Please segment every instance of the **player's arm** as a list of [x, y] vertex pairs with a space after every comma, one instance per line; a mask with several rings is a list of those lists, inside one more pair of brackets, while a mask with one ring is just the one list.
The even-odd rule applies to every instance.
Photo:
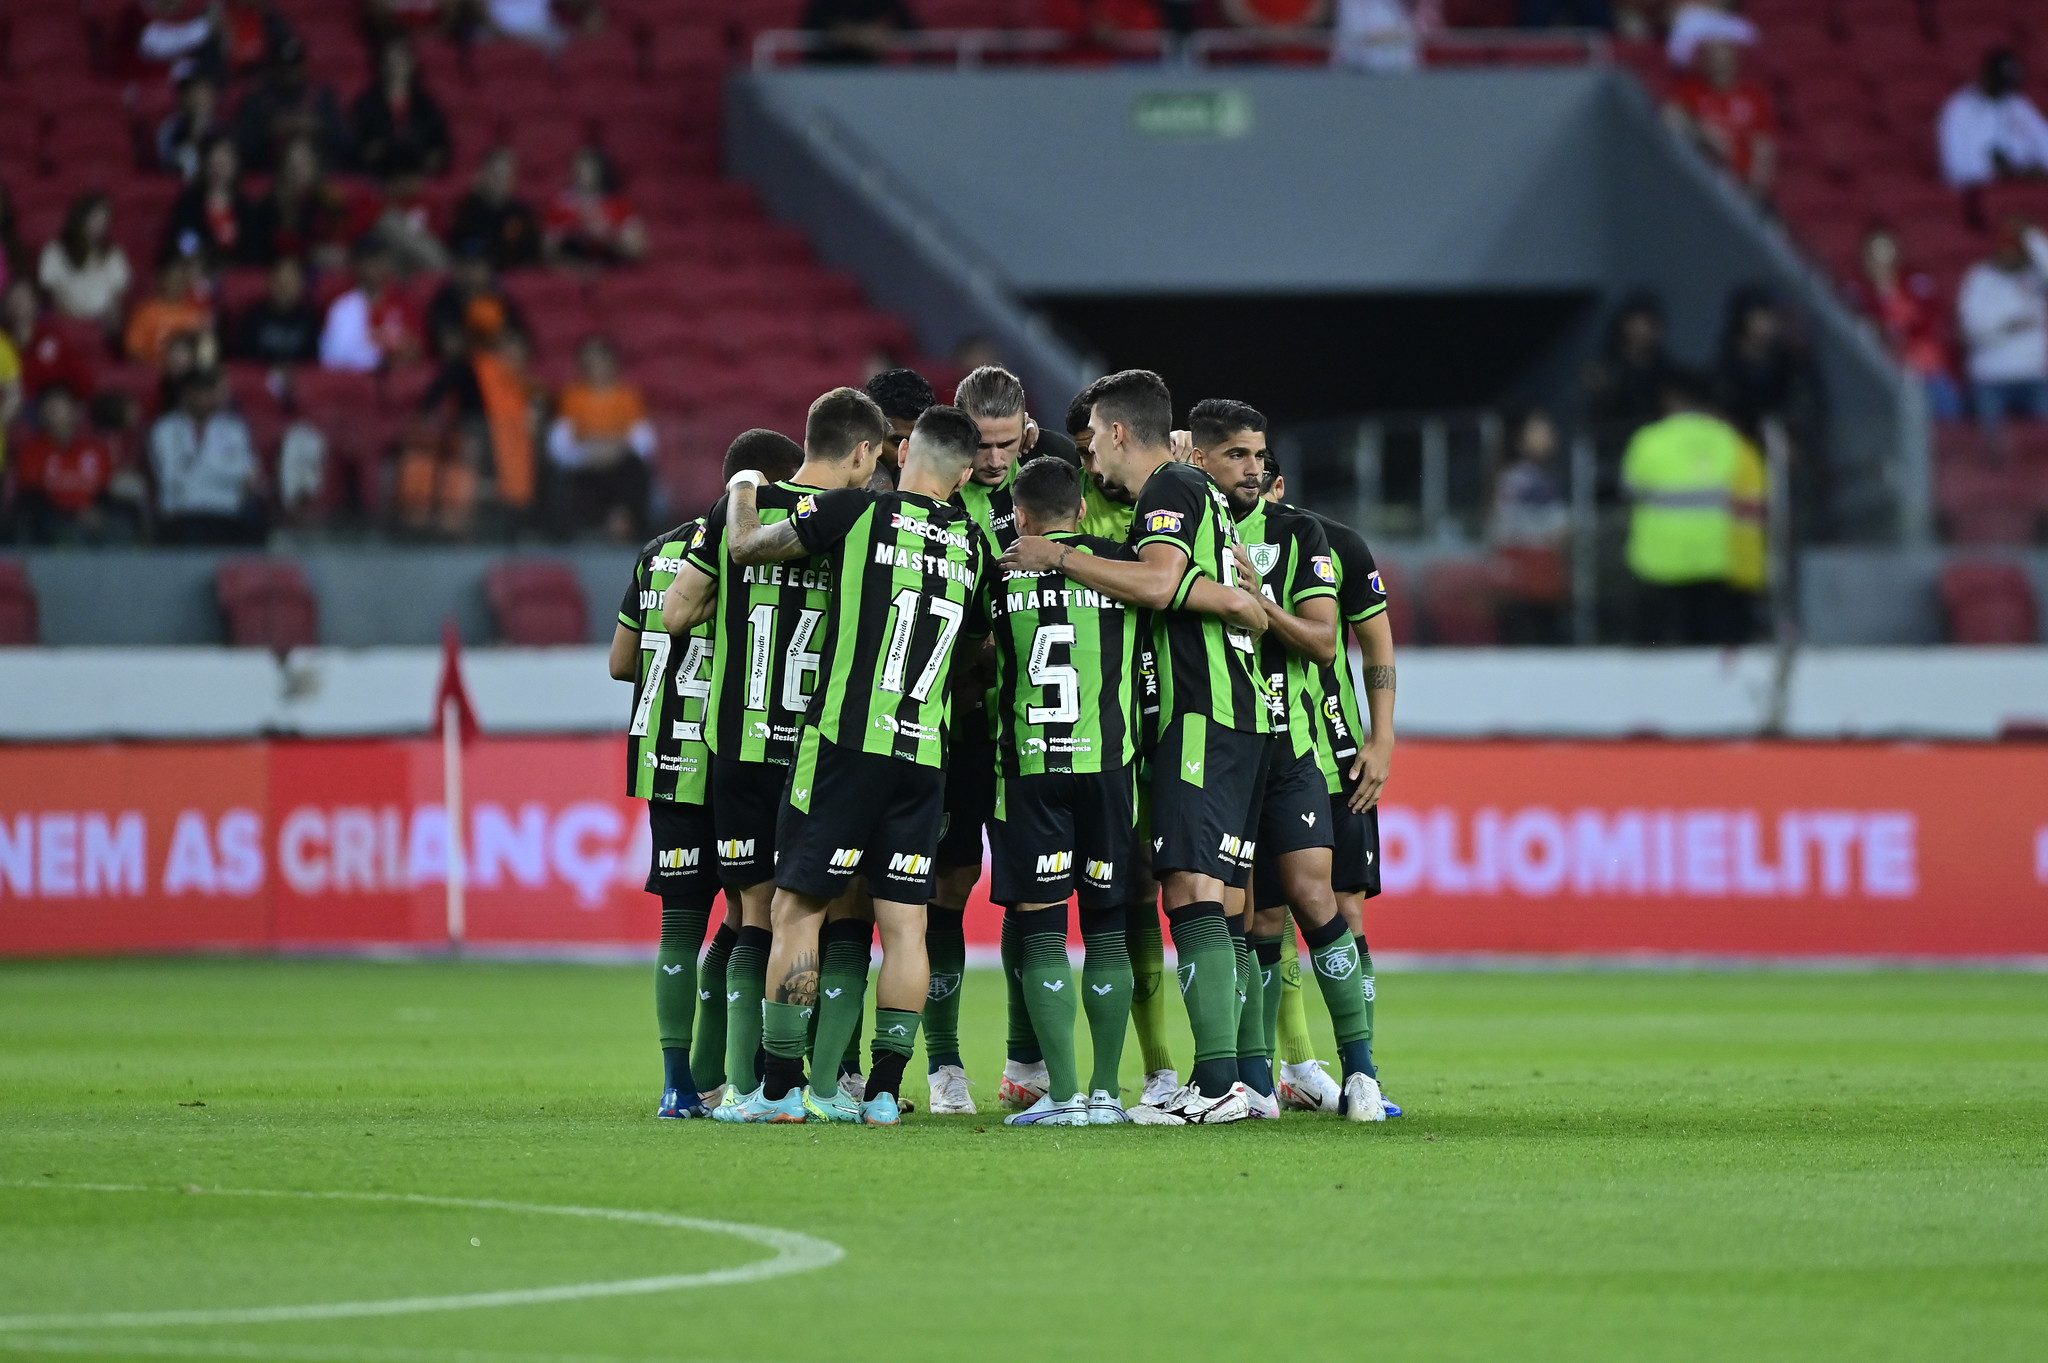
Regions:
[[[1335, 662], [1342, 639], [1339, 609], [1338, 574], [1329, 542], [1316, 522], [1305, 516], [1294, 516], [1290, 519], [1290, 570], [1279, 591], [1287, 604], [1283, 606], [1260, 592], [1271, 630], [1291, 652], [1321, 667]], [[1235, 547], [1249, 558], [1241, 543]]]
[[608, 656], [609, 674], [614, 680], [634, 682], [638, 679], [638, 654], [640, 646], [640, 634], [621, 621], [616, 625]]
[[1078, 551], [1072, 544], [1023, 535], [1005, 554], [1001, 564], [1005, 569], [1036, 572], [1058, 570], [1074, 581], [1130, 605], [1156, 611], [1183, 609], [1218, 616], [1257, 635], [1266, 628], [1265, 612], [1259, 598], [1241, 589], [1226, 587], [1192, 568], [1187, 551], [1166, 540], [1155, 540], [1139, 547], [1135, 560], [1122, 560]]
[[1363, 657], [1363, 695], [1370, 732], [1369, 740], [1361, 744], [1349, 775], [1356, 784], [1348, 802], [1354, 810], [1362, 812], [1376, 805], [1390, 774], [1395, 741], [1394, 718], [1396, 679], [1394, 643], [1388, 614], [1384, 609], [1353, 624], [1353, 630]]
[[733, 563], [751, 565], [780, 561], [801, 556], [806, 552], [799, 539], [794, 516], [766, 527], [760, 522], [756, 502], [756, 483], [737, 474], [728, 494], [727, 527], [728, 550]]
[[1335, 660], [1340, 633], [1336, 603], [1333, 596], [1324, 595], [1294, 602], [1295, 612], [1288, 611], [1261, 594], [1260, 598], [1267, 620], [1268, 630], [1292, 652], [1320, 666], [1330, 664]]
[[664, 594], [661, 607], [662, 626], [669, 634], [682, 635], [710, 617], [716, 608], [717, 581], [686, 559]]

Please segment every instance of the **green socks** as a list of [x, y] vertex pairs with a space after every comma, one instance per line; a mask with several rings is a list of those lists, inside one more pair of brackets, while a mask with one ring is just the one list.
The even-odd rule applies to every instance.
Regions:
[[803, 1058], [814, 1007], [765, 999], [762, 1004], [762, 1046], [766, 1053], [766, 1071], [763, 1076], [763, 1094], [769, 1100], [780, 1100], [802, 1083]]
[[1366, 939], [1362, 934], [1353, 939], [1359, 952], [1364, 1011], [1363, 1059], [1360, 1068], [1367, 1074], [1377, 1079], [1377, 1068], [1371, 1057], [1375, 1018], [1376, 984], [1374, 969]]
[[1025, 1001], [1022, 972], [1023, 966], [1021, 937], [1006, 912], [1001, 931], [1001, 957], [1007, 988], [1006, 1007], [1007, 1027], [1006, 1058], [1024, 1065], [1043, 1061], [1043, 1054], [1033, 1033], [1030, 1012]]
[[837, 1072], [841, 1060], [857, 1042], [864, 1003], [874, 925], [859, 919], [843, 919], [823, 925], [820, 936], [821, 955], [815, 1043], [811, 1072], [811, 1089], [821, 1097], [831, 1097], [838, 1088]]
[[872, 1059], [866, 1094], [868, 1102], [885, 1093], [900, 1100], [901, 1083], [905, 1067], [914, 1047], [921, 1019], [918, 1013], [878, 1006], [875, 1015], [875, 1033], [872, 1045]]
[[1178, 980], [1194, 1037], [1195, 1055], [1190, 1080], [1205, 1096], [1221, 1096], [1237, 1079], [1236, 1052], [1238, 1009], [1236, 961], [1227, 921], [1220, 901], [1202, 901], [1168, 911], [1168, 917], [1178, 957]]
[[1093, 1050], [1093, 1070], [1089, 1088], [1117, 1095], [1120, 1091], [1120, 1064], [1132, 1010], [1133, 974], [1127, 946], [1125, 909], [1080, 910], [1080, 919], [1085, 951], [1081, 1000], [1087, 1019]]
[[694, 1086], [700, 1093], [709, 1092], [725, 1082], [725, 1044], [727, 1032], [727, 1009], [725, 995], [728, 963], [737, 939], [737, 932], [729, 918], [713, 936], [698, 973], [698, 1015], [690, 1062]]
[[1145, 901], [1126, 908], [1126, 943], [1133, 974], [1132, 1021], [1138, 1033], [1142, 1064], [1147, 1073], [1174, 1068], [1166, 1038], [1166, 1000], [1162, 988], [1164, 977], [1164, 950], [1157, 901]]
[[1251, 950], [1243, 916], [1229, 921], [1237, 973], [1238, 1006], [1236, 1054], [1238, 1079], [1260, 1095], [1271, 1097], [1273, 1090], [1271, 1062], [1266, 1049], [1265, 1013], [1261, 969]]
[[742, 926], [727, 967], [725, 996], [727, 1005], [726, 1069], [728, 1081], [741, 1093], [750, 1092], [759, 1081], [755, 1062], [762, 1043], [762, 1009], [768, 956], [773, 936], [768, 928]]
[[1270, 1062], [1275, 1056], [1279, 1012], [1281, 1005], [1280, 969], [1282, 938], [1275, 936], [1261, 936], [1248, 939], [1254, 958], [1254, 972], [1260, 987], [1263, 1006], [1261, 1020], [1263, 1054]]
[[1367, 1038], [1370, 1033], [1370, 1022], [1361, 981], [1360, 952], [1340, 914], [1321, 927], [1304, 933], [1318, 984], [1331, 1017], [1340, 1051]]
[[696, 999], [697, 954], [703, 942], [711, 905], [711, 896], [698, 889], [662, 896], [661, 927], [655, 976], [655, 1008], [662, 1049], [688, 1051], [691, 1045]]
[[1062, 905], [1036, 910], [1009, 910], [1005, 922], [1015, 924], [1021, 989], [1033, 1032], [1047, 1068], [1049, 1096], [1062, 1103], [1080, 1090], [1073, 1035], [1078, 1008], [1073, 973], [1067, 954], [1067, 907]]
[[929, 1071], [936, 1071], [942, 1064], [961, 1065], [958, 1026], [961, 987], [965, 964], [964, 911], [949, 909], [935, 903], [927, 903], [926, 944], [930, 968], [930, 981], [924, 1015], [925, 1046]]

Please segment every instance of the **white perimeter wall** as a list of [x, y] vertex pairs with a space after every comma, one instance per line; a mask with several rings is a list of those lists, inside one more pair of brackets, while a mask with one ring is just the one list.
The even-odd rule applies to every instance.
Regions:
[[[2048, 647], [2000, 649], [1808, 649], [1794, 655], [1783, 678], [1770, 650], [1712, 651], [1406, 649], [1400, 656], [1397, 725], [1404, 736], [1739, 737], [1768, 732], [1775, 712], [1785, 735], [1812, 738], [1863, 737], [1995, 738], [2009, 724], [2048, 725]], [[194, 647], [0, 649], [0, 740], [227, 737], [279, 733], [317, 737], [426, 731], [440, 666], [439, 650], [429, 648], [309, 649], [279, 659], [266, 651]], [[605, 649], [478, 649], [465, 654], [465, 674], [484, 728], [503, 733], [622, 731], [628, 716], [629, 688], [607, 676]]]

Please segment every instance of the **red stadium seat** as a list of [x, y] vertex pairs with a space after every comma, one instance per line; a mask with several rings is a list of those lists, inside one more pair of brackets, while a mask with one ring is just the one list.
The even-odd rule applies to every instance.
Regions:
[[1939, 591], [1947, 622], [1948, 637], [1953, 643], [1983, 645], [2036, 643], [2038, 636], [2038, 608], [2030, 581], [2022, 569], [2010, 563], [1982, 561], [1957, 561], [1946, 567], [1940, 576]]
[[318, 642], [318, 602], [299, 564], [292, 560], [275, 558], [241, 558], [224, 562], [216, 572], [216, 592], [230, 645], [245, 647], [268, 647], [281, 653], [292, 648], [312, 646]]
[[1433, 643], [1457, 646], [1486, 646], [1499, 642], [1495, 615], [1495, 581], [1493, 572], [1485, 563], [1471, 560], [1438, 560], [1429, 567], [1424, 584], [1425, 608]]
[[23, 563], [13, 559], [0, 559], [0, 646], [23, 646], [36, 644], [39, 640], [39, 611], [37, 595]]
[[501, 561], [490, 568], [486, 590], [501, 640], [505, 643], [524, 646], [568, 645], [589, 642], [587, 603], [580, 582], [568, 564], [556, 559], [528, 558]]

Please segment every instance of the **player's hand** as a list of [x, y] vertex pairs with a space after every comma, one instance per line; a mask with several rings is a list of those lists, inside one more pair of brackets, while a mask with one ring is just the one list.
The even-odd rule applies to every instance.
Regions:
[[1169, 441], [1171, 454], [1174, 461], [1180, 463], [1193, 463], [1195, 447], [1190, 431], [1176, 430], [1170, 433]]
[[1249, 554], [1247, 546], [1242, 541], [1233, 541], [1233, 553], [1240, 576], [1240, 583], [1255, 591], [1262, 578]]
[[1255, 638], [1262, 636], [1268, 628], [1266, 604], [1262, 595], [1243, 588], [1234, 589], [1237, 600], [1233, 609], [1226, 618], [1230, 624], [1250, 634]]
[[1000, 565], [1005, 571], [1033, 572], [1047, 572], [1055, 567], [1065, 546], [1044, 537], [1026, 535], [1021, 537], [1001, 556]]
[[1352, 764], [1349, 776], [1355, 785], [1348, 799], [1349, 807], [1356, 812], [1363, 813], [1375, 806], [1390, 775], [1393, 747], [1391, 742], [1382, 743], [1376, 740], [1361, 746]]

